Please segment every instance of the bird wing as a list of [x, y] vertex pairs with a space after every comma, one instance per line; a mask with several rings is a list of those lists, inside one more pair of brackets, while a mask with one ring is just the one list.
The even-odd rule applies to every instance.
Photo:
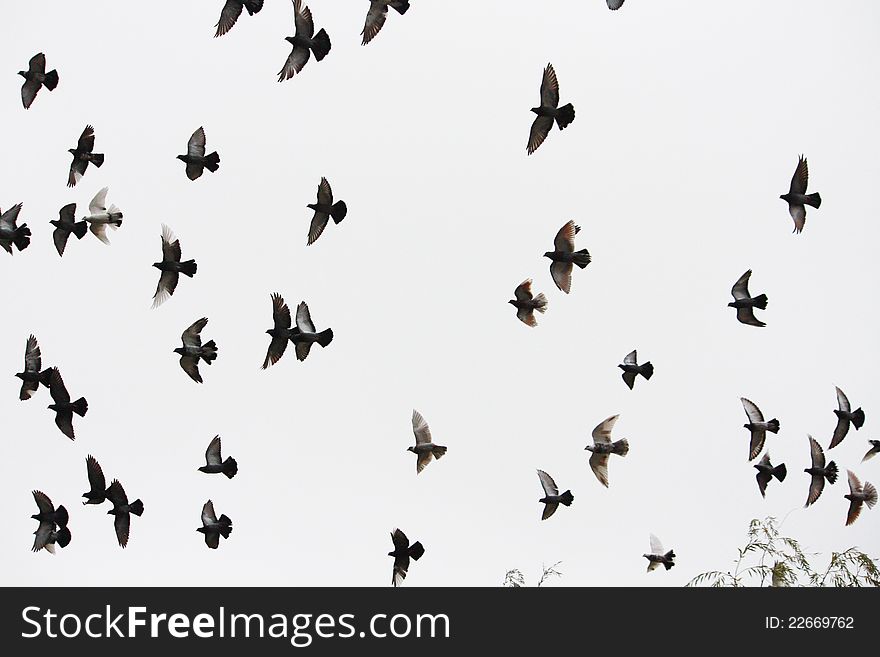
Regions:
[[808, 186], [808, 176], [809, 176], [807, 160], [803, 156], [799, 156], [798, 164], [791, 180], [789, 193], [794, 194], [805, 194]]
[[16, 230], [15, 228], [18, 216], [22, 207], [22, 203], [18, 203], [0, 215], [0, 226], [10, 231]]
[[95, 135], [94, 129], [91, 125], [87, 125], [78, 140], [77, 150], [81, 152], [91, 153], [94, 147]]
[[542, 520], [545, 520], [553, 515], [556, 511], [559, 505], [558, 503], [554, 502], [545, 502], [545, 506], [542, 515]]
[[622, 377], [629, 389], [633, 389], [637, 374], [633, 372], [623, 372]]
[[551, 476], [542, 470], [538, 469], [537, 472], [542, 487], [546, 496], [555, 496], [559, 494], [558, 488]]
[[41, 351], [37, 340], [34, 335], [30, 335], [26, 343], [25, 360], [24, 358], [25, 371], [30, 372], [39, 372], [41, 369]]
[[289, 307], [279, 293], [273, 293], [271, 297], [273, 308], [273, 321], [275, 329], [289, 329], [291, 326], [291, 317]]
[[167, 225], [163, 224], [161, 237], [162, 243], [162, 250], [163, 260], [167, 262], [180, 262], [182, 253], [179, 241], [176, 237], [171, 229]]
[[53, 231], [53, 241], [59, 256], [63, 256], [70, 233], [70, 231], [56, 227]]
[[872, 446], [865, 455], [862, 460], [862, 462], [868, 461], [876, 456], [878, 451], [878, 447], [872, 444]]
[[660, 564], [659, 562], [649, 560], [649, 562], [647, 568], [647, 572], [652, 572], [658, 568], [659, 568]]
[[169, 297], [173, 295], [179, 280], [179, 274], [176, 272], [162, 271], [156, 290], [154, 294], [152, 307], [156, 308], [163, 304]]
[[106, 211], [107, 206], [106, 203], [106, 196], [109, 188], [107, 187], [100, 189], [89, 204], [89, 212], [93, 215]]
[[310, 351], [312, 344], [311, 342], [297, 342], [295, 345], [295, 352], [296, 356], [299, 361], [304, 361], [307, 357]]
[[296, 326], [301, 332], [308, 333], [315, 333], [316, 331], [315, 327], [311, 319], [307, 304], [303, 301], [298, 305], [296, 313]]
[[862, 500], [850, 500], [850, 504], [847, 515], [846, 525], [848, 526], [854, 523], [859, 516], [861, 512], [863, 504]]
[[537, 326], [537, 321], [534, 314], [534, 310], [527, 308], [519, 308], [517, 311], [517, 318], [528, 326], [533, 327]]
[[594, 441], [598, 443], [610, 443], [612, 430], [619, 416], [620, 415], [613, 415], [604, 420], [594, 428], [591, 435]]
[[811, 482], [808, 495], [808, 498], [805, 506], [809, 506], [816, 502], [817, 499], [821, 496], [825, 483], [825, 478], [822, 476], [813, 474], [811, 477]]
[[634, 350], [628, 354], [624, 359], [624, 364], [633, 365], [637, 365], [637, 350]]
[[333, 205], [333, 198], [332, 189], [328, 181], [325, 177], [322, 177], [317, 194], [317, 203], [323, 205]]
[[44, 53], [38, 53], [32, 57], [29, 61], [29, 72], [33, 73], [37, 73], [44, 74], [46, 67], [46, 59]]
[[108, 236], [107, 238], [106, 228], [108, 224], [100, 222], [89, 221], [89, 230], [101, 241], [105, 244], [109, 245], [110, 243]]
[[415, 408], [412, 415], [412, 425], [417, 445], [426, 444], [432, 442], [431, 432], [427, 423], [423, 417]]
[[847, 418], [838, 416], [837, 422], [829, 448], [830, 449], [835, 447], [842, 442], [847, 435], [850, 427], [850, 420]]
[[433, 457], [433, 452], [429, 451], [417, 455], [417, 474], [421, 472], [432, 461]]
[[204, 505], [201, 514], [201, 519], [203, 526], [207, 526], [212, 525], [217, 523], [217, 519], [212, 501], [209, 499]]
[[553, 65], [548, 63], [543, 73], [540, 93], [541, 101], [541, 106], [546, 107], [554, 108], [558, 107], [559, 101], [559, 87], [557, 78]]
[[203, 127], [199, 127], [191, 136], [188, 142], [187, 152], [190, 157], [204, 157], [206, 148], [206, 137]]
[[401, 529], [395, 528], [391, 533], [391, 538], [395, 549], [405, 549], [409, 547], [409, 540]]
[[21, 97], [24, 108], [27, 109], [32, 105], [38, 92], [42, 88], [42, 83], [38, 80], [32, 77], [27, 79], [26, 79], [21, 88]]
[[82, 178], [88, 166], [88, 161], [79, 159], [74, 156], [70, 168], [67, 185], [71, 187], [75, 186]]
[[753, 270], [749, 269], [735, 283], [732, 288], [731, 293], [735, 300], [739, 300], [751, 298], [748, 289], [748, 283]]
[[603, 454], [593, 453], [589, 460], [589, 464], [593, 472], [601, 484], [607, 487], [609, 486], [608, 477], [608, 468], [609, 454]]
[[73, 425], [73, 414], [71, 410], [67, 410], [65, 411], [56, 411], [55, 422], [58, 427], [66, 436], [72, 440], [75, 440], [75, 435]]
[[128, 506], [128, 498], [120, 482], [116, 479], [114, 479], [106, 491], [106, 497], [112, 503], [114, 507]]
[[847, 397], [844, 393], [839, 387], [835, 387], [840, 412], [851, 413], [851, 406], [849, 401]]
[[312, 16], [309, 8], [302, 5], [302, 0], [293, 0], [295, 19], [296, 35], [301, 37], [312, 38], [315, 30]]
[[105, 476], [99, 463], [93, 456], [89, 455], [86, 460], [87, 466], [87, 474], [91, 491], [104, 493], [107, 490]]
[[119, 545], [124, 548], [127, 546], [130, 530], [130, 513], [127, 512], [114, 515], [114, 526]]
[[408, 554], [402, 554], [395, 557], [393, 569], [392, 584], [396, 587], [402, 585], [407, 573], [410, 562], [410, 558]]
[[575, 237], [580, 231], [580, 227], [576, 225], [572, 219], [564, 225], [558, 232], [554, 239], [554, 246], [556, 251], [572, 253], [575, 249], [575, 245], [574, 241]]
[[795, 225], [794, 233], [801, 233], [805, 225], [806, 217], [806, 210], [804, 205], [789, 203], [789, 211]]
[[772, 477], [771, 472], [763, 471], [758, 471], [756, 478], [761, 494], [765, 497], [766, 488]]
[[538, 149], [548, 136], [553, 124], [553, 118], [546, 116], [537, 116], [534, 120], [531, 127], [527, 147], [527, 153], [530, 155]]
[[205, 454], [206, 462], [209, 465], [219, 465], [222, 463], [221, 448], [221, 440], [219, 434], [213, 438], [208, 447]]
[[372, 0], [366, 18], [364, 27], [361, 34], [363, 35], [362, 45], [367, 45], [380, 31], [384, 25], [387, 15], [388, 8], [386, 4], [380, 0]]
[[310, 58], [310, 49], [296, 44], [293, 48], [284, 65], [279, 73], [278, 81], [281, 82], [291, 78], [302, 70]]
[[218, 22], [215, 27], [217, 27], [215, 38], [224, 35], [230, 31], [235, 24], [242, 12], [243, 6], [242, 0], [226, 0]]
[[181, 357], [179, 362], [181, 367], [191, 379], [198, 383], [202, 383], [203, 381], [198, 368], [198, 359], [199, 358], [185, 355]]
[[320, 237], [327, 225], [330, 217], [328, 213], [316, 211], [311, 221], [309, 231], [307, 245], [311, 245], [313, 243]]
[[764, 416], [756, 404], [745, 398], [741, 398], [741, 401], [750, 423], [764, 423]]
[[740, 323], [760, 327], [766, 326], [766, 323], [756, 318], [752, 307], [741, 307], [737, 309], [737, 318]]
[[812, 436], [808, 436], [810, 444], [811, 454], [811, 463], [813, 468], [824, 468], [826, 464], [826, 459], [822, 448], [816, 440]]
[[[616, 10], [620, 9], [623, 5], [625, 0], [606, 0], [608, 8], [612, 10]], [[648, 570], [651, 570], [650, 565]]]
[[664, 550], [661, 542], [654, 534], [650, 534], [650, 546], [652, 554], [659, 555], [664, 555]]
[[522, 301], [531, 300], [533, 296], [531, 288], [532, 280], [530, 279], [526, 279], [516, 288], [514, 293], [516, 300]]
[[271, 365], [274, 365], [283, 355], [286, 349], [289, 339], [286, 337], [273, 337], [270, 343], [262, 368], [265, 369]]
[[54, 506], [46, 494], [38, 490], [34, 490], [32, 493], [35, 501], [41, 514], [49, 514], [54, 512], [55, 510]]
[[863, 489], [862, 484], [855, 473], [851, 470], [847, 470], [850, 493], [853, 494], [861, 493]]
[[35, 553], [44, 548], [49, 546], [49, 540], [54, 530], [54, 523], [49, 521], [40, 521], [38, 528], [34, 533], [35, 537], [34, 543], [32, 549]]
[[70, 397], [59, 371], [56, 366], [50, 370], [49, 381], [50, 395], [55, 403], [67, 403], [70, 401]]
[[208, 322], [208, 317], [203, 317], [195, 322], [183, 332], [181, 337], [184, 347], [200, 347], [202, 343], [200, 337], [200, 333]]
[[570, 293], [571, 281], [571, 276], [573, 269], [572, 263], [553, 261], [550, 266], [550, 273], [557, 287], [566, 294]]
[[205, 532], [204, 534], [206, 545], [211, 549], [217, 549], [219, 546], [220, 536], [219, 531], [211, 531], [209, 532]]

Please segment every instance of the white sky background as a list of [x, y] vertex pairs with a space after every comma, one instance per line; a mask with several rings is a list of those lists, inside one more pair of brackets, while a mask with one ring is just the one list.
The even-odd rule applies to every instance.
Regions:
[[[34, 230], [29, 250], [0, 258], [5, 294], [0, 349], [4, 539], [0, 544], [4, 585], [390, 585], [389, 531], [398, 526], [427, 548], [405, 585], [499, 585], [509, 568], [522, 568], [532, 584], [543, 564], [562, 561], [560, 585], [681, 585], [703, 570], [728, 568], [752, 518], [788, 515], [782, 530], [823, 555], [855, 545], [880, 554], [877, 508], [846, 528], [845, 468], [880, 485], [880, 459], [859, 465], [880, 418], [877, 391], [876, 202], [880, 60], [877, 2], [632, 0], [612, 14], [601, 0], [451, 2], [416, 0], [405, 17], [393, 12], [373, 44], [359, 45], [367, 1], [309, 0], [317, 28], [327, 28], [334, 49], [289, 82], [276, 83], [294, 26], [291, 2], [274, 0], [219, 39], [211, 38], [223, 1], [153, 2], [149, 8], [111, 1], [13, 3], [3, 8], [1, 208], [24, 202], [20, 219]], [[25, 340], [32, 331], [41, 343], [44, 366], [59, 365], [72, 396], [86, 395], [90, 407], [72, 443], [55, 428], [47, 390], [25, 403], [17, 399]], [[307, 299], [318, 329], [334, 328], [334, 343], [298, 363], [292, 351], [264, 373], [273, 290], [294, 306]], [[827, 447], [836, 421], [835, 384], [867, 412], [867, 425], [830, 453], [844, 475], [807, 511], [808, 431]], [[126, 216], [108, 248], [89, 235], [57, 258], [48, 222], [70, 201], [81, 215], [104, 184]], [[146, 505], [125, 551], [117, 546], [107, 507], [80, 507], [88, 453]], [[790, 477], [761, 500], [751, 466], [740, 396], [748, 396], [783, 427], [767, 440], [774, 462], [786, 462]], [[578, 119], [527, 158], [525, 148], [543, 67], [550, 61], [559, 75], [562, 103], [574, 102]], [[565, 296], [553, 287], [546, 258], [557, 229], [571, 218], [582, 227], [577, 243], [595, 258]], [[73, 543], [56, 556], [31, 553], [35, 487], [70, 509]], [[151, 311], [164, 221], [200, 268], [163, 307]], [[184, 374], [173, 351], [184, 328], [203, 315], [221, 351], [199, 387]], [[619, 412], [615, 435], [631, 440], [627, 458], [612, 458], [608, 491], [590, 473], [584, 448], [596, 423]], [[783, 200], [800, 152], [810, 159], [810, 185], [825, 201], [797, 237]], [[349, 207], [348, 217], [307, 248], [309, 209], [322, 175]], [[751, 292], [770, 296], [764, 330], [740, 325], [728, 304], [732, 282], [752, 267]], [[222, 159], [219, 172], [190, 183], [176, 158], [200, 124]], [[42, 90], [29, 112], [21, 108], [19, 70], [40, 50], [61, 76], [56, 91]], [[409, 416], [418, 407], [449, 454], [416, 478]], [[68, 190], [69, 153], [86, 123], [94, 125], [105, 164]], [[526, 276], [551, 302], [534, 331], [519, 323], [506, 300]], [[235, 523], [232, 537], [212, 552], [195, 530], [206, 499]], [[217, 432], [241, 469], [232, 481], [197, 472], [209, 441]], [[576, 501], [542, 523], [537, 467], [547, 470]], [[654, 378], [628, 391], [616, 366], [633, 347], [656, 367]], [[649, 531], [679, 555], [674, 570], [645, 575]]]

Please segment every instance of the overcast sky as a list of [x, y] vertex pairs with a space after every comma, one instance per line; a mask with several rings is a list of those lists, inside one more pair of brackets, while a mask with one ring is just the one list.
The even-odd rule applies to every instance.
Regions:
[[[4, 585], [390, 585], [392, 528], [424, 543], [426, 554], [410, 570], [405, 586], [499, 585], [509, 568], [521, 568], [532, 584], [542, 565], [561, 561], [559, 585], [682, 585], [701, 571], [728, 568], [752, 518], [784, 516], [783, 532], [823, 555], [855, 545], [878, 556], [880, 508], [846, 528], [845, 468], [880, 485], [880, 459], [859, 464], [878, 423], [877, 207], [880, 95], [877, 2], [630, 0], [615, 13], [601, 0], [548, 0], [544, 2], [414, 0], [405, 17], [393, 12], [373, 43], [360, 46], [366, 0], [308, 0], [317, 26], [328, 30], [333, 51], [288, 82], [276, 83], [294, 29], [291, 1], [271, 0], [222, 38], [212, 38], [223, 1], [154, 1], [149, 8], [109, 0], [55, 1], [6, 3], [0, 93], [4, 130], [0, 208], [20, 203], [34, 237], [26, 252], [0, 256], [3, 287], [0, 495], [4, 501]], [[47, 390], [21, 403], [17, 378], [30, 332], [40, 340], [44, 366], [58, 365], [74, 398], [85, 394], [90, 406], [73, 443], [55, 428]], [[272, 291], [309, 304], [317, 329], [333, 328], [335, 341], [299, 363], [291, 350], [269, 371], [260, 370], [269, 339]], [[866, 412], [867, 424], [830, 453], [844, 476], [806, 511], [810, 432], [827, 448], [835, 425], [835, 384]], [[57, 257], [48, 223], [70, 201], [83, 216], [92, 197], [104, 185], [126, 217], [108, 248], [90, 234]], [[117, 546], [108, 506], [81, 507], [87, 453], [146, 506], [124, 551]], [[527, 158], [526, 144], [544, 66], [551, 61], [578, 118]], [[750, 398], [783, 428], [767, 440], [774, 462], [786, 462], [790, 477], [761, 498], [755, 482], [740, 396]], [[69, 508], [73, 542], [55, 555], [33, 554], [33, 488]], [[160, 309], [151, 311], [164, 221], [199, 268]], [[591, 251], [593, 264], [575, 272], [569, 297], [554, 288], [544, 254], [569, 218], [582, 226], [576, 245]], [[177, 365], [181, 332], [202, 315], [211, 318], [202, 336], [217, 341], [220, 355], [197, 386]], [[603, 418], [620, 413], [614, 436], [630, 440], [629, 456], [610, 460], [610, 489], [601, 487], [587, 465], [590, 432]], [[810, 158], [810, 186], [824, 201], [797, 236], [783, 200], [800, 152]], [[306, 247], [310, 210], [322, 175], [349, 207], [348, 217]], [[733, 281], [751, 267], [751, 292], [770, 296], [763, 330], [738, 323], [728, 304]], [[60, 75], [59, 87], [22, 109], [18, 71], [41, 50]], [[220, 170], [191, 183], [176, 158], [199, 125], [221, 157]], [[88, 122], [107, 161], [72, 189], [65, 187], [72, 147]], [[410, 418], [417, 407], [448, 454], [416, 477]], [[519, 322], [507, 300], [527, 276], [550, 301], [535, 330]], [[235, 523], [232, 536], [213, 552], [196, 531], [206, 499]], [[536, 467], [548, 471], [576, 500], [542, 523]], [[205, 448], [216, 433], [240, 467], [234, 480], [199, 473]], [[615, 366], [634, 348], [655, 366], [655, 377], [628, 390]], [[649, 532], [679, 555], [675, 569], [645, 574]]]

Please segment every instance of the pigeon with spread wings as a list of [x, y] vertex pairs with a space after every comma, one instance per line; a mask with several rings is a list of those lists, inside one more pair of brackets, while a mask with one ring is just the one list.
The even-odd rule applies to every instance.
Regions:
[[831, 486], [836, 482], [838, 475], [838, 469], [836, 463], [832, 461], [826, 465], [826, 458], [822, 449], [817, 441], [808, 435], [811, 453], [811, 467], [803, 471], [811, 475], [811, 481], [807, 500], [805, 508], [815, 503], [823, 492], [826, 479]]
[[749, 422], [742, 426], [750, 431], [750, 436], [749, 461], [757, 457], [763, 448], [766, 438], [766, 432], [778, 433], [780, 426], [779, 421], [775, 418], [766, 423], [764, 417], [757, 405], [745, 398], [741, 398], [741, 402], [748, 418]]
[[621, 439], [612, 443], [611, 436], [612, 430], [620, 415], [615, 415], [609, 417], [596, 426], [592, 432], [594, 444], [586, 446], [585, 450], [592, 452], [589, 462], [591, 468], [598, 481], [605, 487], [609, 487], [608, 472], [608, 464], [610, 455], [615, 454], [625, 458], [629, 450], [629, 445], [627, 439]]
[[396, 587], [401, 585], [407, 575], [410, 564], [410, 560], [419, 560], [425, 551], [421, 543], [418, 541], [410, 545], [409, 540], [402, 530], [396, 528], [391, 534], [394, 550], [387, 555], [394, 557], [393, 573], [392, 578], [392, 585]]
[[731, 293], [735, 300], [729, 303], [728, 307], [736, 308], [738, 321], [744, 324], [760, 327], [766, 326], [766, 324], [755, 317], [754, 312], [754, 308], [765, 310], [767, 306], [768, 299], [766, 294], [762, 294], [756, 297], [751, 297], [748, 289], [748, 285], [752, 270], [750, 269], [743, 274], [737, 281], [732, 288]]
[[571, 103], [559, 107], [560, 98], [558, 81], [553, 65], [548, 63], [543, 73], [540, 94], [540, 105], [529, 110], [537, 115], [531, 126], [527, 149], [529, 155], [536, 151], [546, 139], [555, 121], [560, 131], [564, 129], [575, 119], [575, 110]]
[[29, 109], [40, 89], [44, 86], [51, 92], [55, 89], [59, 81], [57, 70], [46, 72], [46, 56], [42, 53], [38, 53], [29, 60], [28, 71], [20, 71], [17, 73], [25, 79], [21, 89], [21, 96], [23, 105], [25, 109]]
[[569, 489], [560, 495], [558, 487], [552, 477], [544, 471], [539, 469], [537, 472], [545, 496], [538, 500], [545, 505], [541, 519], [546, 520], [554, 514], [560, 504], [571, 507], [574, 497]]
[[202, 345], [200, 333], [208, 323], [208, 317], [203, 317], [195, 322], [184, 331], [181, 336], [183, 346], [174, 349], [174, 353], [180, 355], [180, 366], [187, 375], [198, 384], [203, 382], [198, 366], [200, 359], [209, 365], [217, 358], [218, 348], [213, 339]]
[[178, 284], [180, 272], [192, 279], [198, 269], [195, 260], [181, 261], [181, 249], [179, 241], [169, 227], [162, 224], [162, 261], [153, 264], [152, 266], [157, 268], [162, 272], [153, 299], [153, 308], [157, 308], [173, 295]]
[[806, 204], [817, 209], [821, 206], [821, 197], [819, 193], [806, 194], [809, 176], [807, 160], [801, 155], [790, 184], [789, 193], [779, 196], [788, 203], [790, 214], [794, 222], [794, 233], [801, 233], [805, 225], [806, 217]]
[[30, 515], [32, 519], [38, 520], [39, 524], [38, 529], [34, 532], [35, 540], [32, 549], [35, 553], [44, 548], [51, 553], [54, 553], [54, 545], [64, 548], [69, 544], [71, 537], [70, 531], [67, 526], [69, 521], [69, 514], [62, 504], [56, 509], [48, 496], [41, 491], [35, 489], [32, 493], [38, 508], [38, 514]]
[[774, 467], [771, 462], [769, 450], [757, 464], [752, 467], [758, 470], [756, 478], [762, 497], [765, 497], [766, 488], [769, 483], [774, 477], [780, 482], [784, 481], [787, 474], [787, 470], [784, 463]]
[[221, 453], [221, 439], [218, 434], [211, 441], [205, 453], [206, 465], [199, 467], [199, 471], [210, 474], [221, 473], [230, 479], [234, 477], [238, 471], [237, 461], [232, 457], [227, 457], [224, 462]]
[[216, 151], [206, 155], [206, 136], [203, 127], [199, 127], [191, 136], [188, 142], [186, 154], [177, 156], [177, 159], [183, 161], [186, 165], [185, 171], [188, 178], [192, 181], [196, 180], [202, 175], [205, 168], [212, 172], [216, 172], [219, 168], [220, 157]]
[[294, 343], [297, 360], [304, 361], [309, 354], [312, 344], [317, 343], [323, 348], [329, 345], [333, 339], [333, 331], [329, 328], [321, 332], [317, 332], [314, 324], [311, 319], [308, 307], [305, 300], [298, 305], [296, 313], [296, 328], [290, 334], [290, 340]]
[[257, 13], [262, 9], [264, 0], [226, 0], [216, 27], [215, 38], [222, 36], [229, 32], [236, 23], [243, 9], [247, 9], [248, 14], [252, 16]]
[[53, 232], [53, 240], [59, 256], [63, 256], [69, 237], [73, 233], [80, 241], [85, 235], [89, 226], [85, 220], [75, 221], [76, 203], [70, 203], [61, 208], [59, 212], [59, 219], [49, 221], [55, 228]]
[[673, 550], [665, 552], [661, 542], [655, 535], [650, 534], [649, 538], [650, 542], [650, 553], [642, 555], [648, 560], [647, 572], [651, 572], [656, 569], [662, 564], [668, 572], [675, 564], [674, 561], [676, 555]]
[[22, 207], [22, 203], [18, 203], [0, 215], [0, 246], [11, 255], [14, 255], [13, 248], [14, 245], [20, 253], [30, 245], [31, 232], [26, 223], [18, 227], [17, 222], [18, 216]]
[[19, 400], [29, 400], [37, 391], [41, 384], [48, 388], [50, 384], [51, 369], [42, 370], [41, 351], [37, 339], [31, 334], [26, 343], [26, 347], [24, 361], [24, 370], [14, 375], [22, 381]]
[[624, 363], [617, 366], [623, 370], [622, 378], [628, 387], [632, 390], [637, 376], [640, 375], [649, 381], [652, 376], [654, 371], [653, 365], [649, 361], [639, 365], [637, 361], [637, 350], [634, 350], [624, 357]]
[[335, 224], [340, 224], [347, 215], [347, 207], [344, 201], [338, 201], [334, 203], [332, 189], [327, 179], [322, 177], [317, 194], [317, 202], [306, 206], [315, 211], [310, 225], [307, 245], [311, 245], [321, 236], [331, 216]]
[[554, 250], [545, 252], [544, 257], [551, 259], [550, 273], [557, 287], [566, 294], [570, 292], [573, 263], [583, 270], [591, 261], [591, 257], [587, 249], [575, 250], [574, 238], [582, 230], [573, 221], [569, 221], [559, 230], [554, 240]]
[[507, 301], [517, 309], [517, 318], [528, 326], [533, 327], [537, 326], [537, 323], [534, 312], [537, 311], [543, 314], [546, 310], [548, 303], [545, 295], [541, 293], [533, 297], [531, 286], [533, 280], [527, 279], [516, 288], [514, 293], [515, 299]]
[[95, 135], [94, 129], [91, 125], [87, 125], [80, 136], [76, 147], [67, 151], [73, 156], [70, 168], [67, 186], [71, 187], [75, 186], [81, 179], [84, 175], [90, 162], [97, 167], [101, 167], [104, 162], [104, 155], [99, 153], [94, 153]]
[[364, 27], [361, 34], [363, 38], [362, 45], [367, 45], [380, 31], [384, 25], [386, 20], [389, 6], [393, 8], [401, 15], [405, 14], [410, 7], [409, 0], [370, 0], [370, 7], [367, 14]]
[[73, 414], [75, 413], [81, 417], [84, 417], [88, 409], [86, 398], [82, 397], [71, 403], [71, 397], [57, 368], [53, 367], [50, 371], [49, 378], [49, 390], [54, 403], [47, 407], [56, 413], [55, 422], [59, 429], [72, 440], [76, 439], [73, 424]]
[[272, 337], [262, 369], [265, 369], [274, 364], [283, 356], [292, 333], [294, 329], [291, 329], [292, 322], [289, 307], [279, 293], [272, 293], [271, 297], [273, 309], [273, 327], [265, 332]]
[[89, 229], [97, 238], [105, 244], [110, 244], [109, 240], [106, 233], [106, 227], [109, 226], [114, 230], [120, 227], [122, 223], [123, 213], [118, 207], [112, 204], [108, 206], [106, 200], [106, 196], [109, 188], [104, 186], [95, 196], [89, 204], [89, 215], [82, 219], [88, 223]]
[[296, 31], [294, 36], [284, 38], [292, 45], [292, 50], [279, 74], [278, 82], [281, 82], [291, 78], [302, 70], [313, 53], [317, 61], [321, 61], [329, 52], [331, 48], [331, 44], [328, 34], [323, 28], [316, 33], [311, 11], [307, 6], [303, 5], [302, 0], [293, 0], [295, 24]]
[[409, 446], [406, 450], [412, 452], [417, 456], [416, 469], [418, 474], [430, 463], [432, 459], [439, 459], [447, 453], [447, 447], [434, 444], [432, 438], [429, 426], [423, 417], [415, 408], [412, 415], [412, 427], [416, 442], [415, 446]]
[[862, 427], [865, 421], [865, 415], [861, 407], [852, 412], [850, 403], [847, 397], [840, 388], [835, 387], [839, 408], [834, 412], [838, 419], [829, 449], [833, 448], [840, 444], [848, 434], [850, 427], [850, 423], [857, 431]]
[[869, 509], [873, 508], [877, 503], [878, 495], [876, 488], [867, 480], [863, 486], [856, 475], [851, 470], [847, 470], [850, 493], [844, 496], [850, 503], [846, 521], [847, 526], [853, 524], [860, 515], [863, 505], [867, 505]]
[[107, 499], [113, 504], [113, 508], [106, 513], [114, 516], [114, 527], [118, 542], [122, 549], [126, 547], [129, 539], [131, 514], [142, 516], [144, 509], [142, 501], [138, 499], [131, 503], [129, 503], [127, 496], [121, 484], [118, 480], [114, 479], [106, 492]]
[[865, 455], [862, 460], [862, 462], [867, 461], [873, 458], [876, 454], [880, 453], [880, 440], [869, 440], [869, 442], [872, 446]]
[[99, 463], [93, 456], [89, 455], [86, 460], [87, 468], [87, 475], [90, 488], [88, 492], [81, 494], [86, 500], [83, 505], [94, 505], [101, 504], [108, 499], [108, 491], [104, 474], [102, 469]]
[[201, 514], [202, 527], [197, 528], [197, 531], [203, 534], [206, 545], [212, 549], [218, 549], [221, 535], [224, 539], [228, 539], [233, 529], [231, 519], [224, 514], [217, 518], [212, 501], [209, 499], [203, 507]]

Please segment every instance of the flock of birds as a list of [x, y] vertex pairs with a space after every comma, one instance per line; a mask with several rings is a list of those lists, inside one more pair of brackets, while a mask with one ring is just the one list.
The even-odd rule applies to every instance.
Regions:
[[[49, 389], [57, 427], [71, 440], [75, 439], [74, 416], [85, 417], [89, 405], [83, 396], [73, 402], [57, 366], [44, 369], [38, 340], [31, 334], [26, 343], [23, 371], [14, 375], [21, 380], [20, 400], [30, 400], [43, 386]], [[273, 327], [265, 331], [271, 338], [262, 369], [275, 365], [292, 342], [297, 360], [306, 360], [314, 343], [326, 348], [333, 339], [333, 329], [317, 330], [304, 301], [297, 305], [295, 319], [280, 293], [271, 294]], [[76, 221], [76, 203], [65, 205], [53, 221], [53, 242], [62, 257], [71, 234], [79, 240], [89, 231], [108, 245], [107, 226], [114, 230], [122, 225], [123, 211], [108, 202], [106, 186], [90, 201], [89, 214]], [[128, 545], [132, 515], [141, 516], [145, 507], [139, 498], [131, 503], [120, 481], [114, 478], [108, 486], [99, 462], [90, 454], [85, 461], [89, 490], [82, 495], [87, 506], [110, 502], [118, 545]], [[320, 62], [331, 51], [331, 42], [324, 28], [316, 33], [311, 13], [301, 0], [292, 0], [296, 33], [286, 39], [293, 48], [278, 76], [281, 82], [298, 74], [313, 56]], [[561, 132], [576, 119], [573, 104], [560, 105], [559, 83], [552, 64], [543, 71], [539, 101], [528, 137], [526, 152], [531, 155], [543, 144], [555, 124]], [[570, 294], [574, 266], [584, 270], [592, 260], [587, 248], [576, 249], [575, 240], [581, 228], [570, 220], [556, 233], [553, 250], [543, 254], [550, 260], [550, 276], [561, 293]], [[153, 264], [161, 273], [152, 304], [155, 309], [173, 296], [181, 274], [192, 279], [198, 271], [195, 259], [183, 260], [180, 242], [165, 224], [161, 234], [162, 260]], [[69, 514], [63, 504], [56, 508], [45, 492], [32, 491], [39, 512], [31, 517], [39, 522], [32, 549], [53, 552], [70, 544]], [[195, 382], [203, 383], [199, 363], [209, 365], [219, 356], [215, 340], [202, 343], [201, 334], [208, 324], [207, 316], [197, 320], [181, 334], [182, 346], [175, 349], [181, 369]], [[592, 430], [589, 465], [599, 483], [608, 488], [610, 456], [626, 457], [630, 447], [626, 439], [611, 440], [618, 415], [611, 415]], [[348, 214], [345, 201], [335, 201], [329, 181], [322, 177], [315, 202], [306, 206], [313, 211], [306, 244], [312, 244], [322, 235], [331, 218], [338, 225]], [[779, 196], [788, 203], [796, 234], [806, 225], [806, 206], [820, 208], [821, 195], [808, 192], [808, 161], [800, 156], [788, 193]], [[216, 150], [207, 155], [205, 130], [200, 126], [188, 141], [186, 154], [178, 156], [190, 181], [219, 170], [220, 159]], [[816, 503], [826, 484], [835, 484], [839, 471], [834, 461], [827, 462], [822, 446], [809, 435], [811, 466], [803, 471], [811, 476], [806, 507]], [[72, 188], [86, 175], [90, 164], [101, 168], [105, 154], [95, 152], [95, 130], [87, 124], [71, 152], [72, 158], [67, 183]], [[731, 291], [737, 320], [745, 325], [763, 327], [754, 310], [767, 310], [767, 294], [750, 295], [750, 269], [737, 280]], [[42, 88], [54, 90], [60, 81], [56, 70], [46, 71], [46, 57], [40, 52], [30, 60], [21, 91], [23, 107], [29, 108]], [[416, 474], [447, 453], [447, 447], [434, 444], [428, 424], [416, 409], [411, 420], [416, 444], [407, 449], [416, 455]], [[768, 432], [776, 434], [781, 427], [777, 419], [767, 420], [754, 402], [742, 397], [750, 436], [748, 461], [756, 459], [763, 450]], [[0, 215], [0, 245], [11, 254], [29, 247], [32, 233], [26, 224], [18, 225], [21, 202]], [[411, 543], [402, 530], [394, 529], [391, 534], [394, 549], [388, 553], [394, 559], [392, 585], [400, 585], [413, 561], [426, 552], [420, 542]], [[544, 293], [533, 295], [531, 278], [518, 285], [510, 302], [517, 310], [517, 318], [529, 327], [537, 326], [535, 312], [545, 313], [549, 302]], [[217, 516], [210, 498], [202, 507], [200, 532], [209, 548], [215, 549], [232, 534], [232, 520], [225, 515]], [[371, 0], [362, 34], [364, 46], [374, 39], [385, 23], [389, 7], [404, 15], [409, 8], [409, 0]], [[837, 387], [837, 423], [829, 449], [841, 444], [851, 428], [862, 428], [866, 416], [860, 407], [853, 411], [845, 394]], [[864, 505], [875, 506], [878, 492], [870, 482], [862, 483], [850, 469], [847, 526], [857, 519]], [[542, 521], [552, 517], [560, 505], [571, 506], [575, 498], [569, 489], [562, 492], [547, 471], [536, 471], [544, 493]], [[225, 35], [232, 29], [245, 8], [250, 16], [260, 13], [264, 0], [226, 0], [214, 37]], [[239, 469], [233, 457], [222, 458], [220, 436], [214, 436], [205, 453], [206, 464], [197, 470], [233, 478]], [[649, 362], [640, 363], [635, 349], [619, 365], [624, 383], [632, 390], [638, 376], [650, 381], [655, 367]], [[761, 496], [772, 480], [785, 481], [786, 464], [773, 465], [767, 451], [754, 466]], [[674, 566], [675, 552], [666, 550], [652, 533], [647, 558], [649, 572], [663, 565], [667, 571]], [[880, 441], [873, 440], [863, 462], [880, 453]], [[620, 9], [625, 0], [606, 0], [610, 10]]]

